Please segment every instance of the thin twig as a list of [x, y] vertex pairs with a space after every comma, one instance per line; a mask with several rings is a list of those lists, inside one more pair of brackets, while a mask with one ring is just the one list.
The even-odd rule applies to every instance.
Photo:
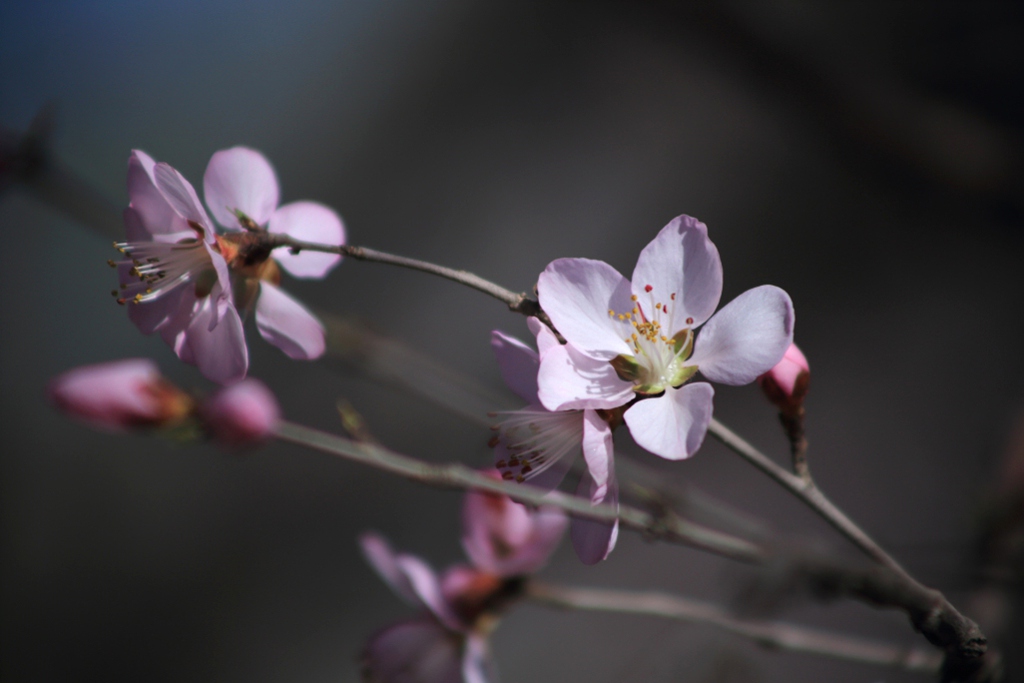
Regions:
[[301, 241], [282, 233], [265, 233], [269, 248], [288, 247], [294, 254], [304, 250], [338, 254], [359, 260], [394, 265], [435, 275], [459, 283], [486, 294], [506, 304], [511, 311], [540, 318], [550, 326], [550, 321], [541, 309], [538, 302], [524, 293], [517, 293], [467, 271], [459, 270], [420, 260], [396, 255], [364, 247], [349, 245], [328, 245]]
[[[721, 556], [751, 564], [765, 564], [778, 557], [770, 548], [689, 522], [668, 511], [658, 516], [632, 507], [593, 506], [585, 499], [528, 485], [491, 479], [483, 473], [459, 464], [431, 464], [369, 444], [362, 444], [293, 423], [281, 422], [277, 430], [278, 438], [380, 469], [411, 480], [438, 487], [485, 491], [504, 495], [530, 505], [552, 505], [578, 517], [608, 522], [618, 519], [622, 526], [640, 531], [648, 536], [712, 552]], [[940, 592], [924, 587], [906, 574], [885, 566], [858, 569], [821, 555], [805, 554], [792, 558], [793, 568], [818, 595], [825, 598], [852, 597], [876, 606], [900, 608], [909, 616], [912, 623], [930, 642], [946, 651], [948, 660], [969, 668], [985, 653], [987, 641], [976, 624], [959, 613]]]
[[809, 477], [805, 478], [791, 473], [759, 451], [755, 447], [717, 420], [712, 418], [708, 431], [726, 446], [754, 465], [794, 494], [874, 560], [892, 569], [906, 578], [910, 578], [902, 566], [857, 525], [830, 501], [817, 487]]
[[721, 607], [711, 603], [658, 592], [636, 592], [559, 586], [532, 581], [527, 585], [527, 597], [543, 604], [565, 608], [654, 616], [709, 625], [754, 641], [767, 648], [821, 655], [864, 663], [895, 667], [911, 671], [930, 673], [938, 672], [942, 659], [940, 654], [932, 650], [897, 646], [823, 631], [790, 623], [738, 618], [729, 614]]
[[651, 537], [683, 544], [747, 563], [761, 563], [767, 560], [765, 548], [749, 541], [689, 522], [670, 512], [657, 516], [639, 509], [625, 506], [615, 507], [607, 505], [592, 506], [588, 500], [559, 492], [551, 492], [531, 485], [495, 480], [481, 472], [459, 464], [437, 464], [427, 463], [374, 445], [359, 443], [293, 423], [281, 422], [277, 430], [278, 438], [357, 462], [418, 482], [438, 487], [484, 491], [506, 495], [515, 500], [532, 505], [552, 505], [576, 516], [606, 522], [618, 520], [622, 526], [640, 531]]

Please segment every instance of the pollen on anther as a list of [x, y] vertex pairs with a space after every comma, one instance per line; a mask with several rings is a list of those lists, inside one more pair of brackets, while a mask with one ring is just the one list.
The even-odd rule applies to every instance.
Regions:
[[109, 259], [108, 258], [107, 263], [111, 268], [116, 268], [117, 265], [113, 260]]
[[638, 299], [637, 295], [633, 294], [635, 295], [631, 295], [631, 300], [635, 302], [639, 300]]

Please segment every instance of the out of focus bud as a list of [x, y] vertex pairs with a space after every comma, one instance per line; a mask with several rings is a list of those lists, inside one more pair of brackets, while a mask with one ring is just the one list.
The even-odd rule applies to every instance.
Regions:
[[243, 446], [256, 444], [271, 436], [280, 418], [280, 411], [278, 403], [272, 392], [259, 380], [249, 378], [217, 392], [200, 407], [199, 415], [204, 425], [213, 437], [224, 445], [233, 446]]
[[[463, 510], [463, 547], [475, 568], [503, 577], [531, 574], [542, 567], [560, 543], [568, 524], [568, 519], [560, 509], [546, 506], [531, 510], [503, 495], [480, 492], [471, 492], [466, 495]], [[497, 471], [490, 471], [490, 477], [498, 478]]]
[[80, 367], [67, 372], [52, 380], [48, 390], [49, 398], [61, 411], [98, 429], [109, 431], [122, 431], [134, 428], [168, 427], [178, 424], [190, 415], [194, 407], [192, 399], [162, 376], [155, 363], [149, 360], [136, 358]]
[[768, 372], [758, 378], [758, 382], [768, 399], [779, 408], [783, 414], [794, 416], [801, 411], [809, 386], [810, 375], [808, 362], [803, 353], [795, 344], [790, 344], [781, 361]]

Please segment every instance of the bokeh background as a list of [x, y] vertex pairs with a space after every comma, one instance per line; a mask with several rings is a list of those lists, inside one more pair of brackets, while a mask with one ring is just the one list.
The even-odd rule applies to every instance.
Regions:
[[[111, 298], [110, 235], [118, 232], [128, 151], [140, 147], [198, 183], [213, 151], [240, 143], [261, 149], [278, 169], [285, 201], [314, 198], [339, 209], [352, 242], [471, 270], [514, 289], [529, 290], [548, 261], [568, 255], [603, 259], [628, 275], [639, 251], [671, 217], [684, 212], [705, 220], [724, 260], [726, 301], [750, 287], [769, 282], [788, 289], [798, 310], [797, 337], [814, 370], [808, 422], [812, 467], [821, 486], [923, 580], [965, 605], [977, 584], [977, 535], [1024, 404], [1024, 163], [1024, 6], [1018, 3], [466, 2], [75, 2], [14, 0], [0, 5], [0, 120], [7, 144], [49, 103], [54, 110], [51, 150], [75, 183], [45, 192], [14, 183], [0, 194], [0, 389], [2, 548], [0, 675], [6, 681], [355, 681], [359, 647], [369, 633], [409, 613], [361, 560], [355, 536], [372, 527], [440, 567], [460, 559], [457, 494], [426, 489], [323, 455], [276, 443], [242, 456], [148, 437], [100, 435], [63, 419], [44, 400], [48, 378], [75, 365], [140, 355], [152, 357], [183, 386], [209, 389], [193, 368], [182, 366], [159, 340], [140, 336]], [[705, 628], [646, 619], [566, 613], [524, 604], [509, 615], [492, 642], [505, 681], [916, 681], [922, 676], [800, 655], [768, 652]], [[526, 335], [525, 323], [482, 295], [420, 274], [346, 261], [323, 283], [285, 282], [291, 291], [321, 309], [352, 317], [475, 380], [500, 403], [514, 401], [503, 389], [487, 342], [492, 328]], [[336, 400], [347, 398], [385, 445], [428, 460], [488, 464], [487, 430], [402, 388], [338, 363], [293, 363], [250, 331], [251, 372], [277, 390], [289, 418], [337, 432]], [[758, 573], [691, 550], [655, 544], [626, 533], [608, 562], [587, 569], [563, 546], [544, 577], [589, 586], [665, 589], [750, 609]], [[856, 557], [827, 527], [750, 467], [710, 439], [691, 462], [665, 463], [639, 452], [622, 429], [616, 447], [680, 485], [699, 487], [778, 529]], [[922, 644], [901, 615], [853, 604], [791, 599], [776, 605], [773, 616], [908, 644]], [[752, 387], [717, 389], [716, 416], [782, 460], [786, 448], [774, 414]], [[1006, 641], [1011, 672], [1022, 667], [1020, 610]]]

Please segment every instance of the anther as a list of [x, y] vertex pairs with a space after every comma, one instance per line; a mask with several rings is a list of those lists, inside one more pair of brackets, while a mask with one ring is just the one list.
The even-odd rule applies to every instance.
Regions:
[[649, 284], [647, 284], [644, 289], [646, 293], [647, 292], [651, 292], [653, 290], [653, 286]]
[[693, 324], [694, 320], [692, 317], [688, 317], [686, 320], [686, 324], [689, 325]]
[[676, 293], [673, 292], [670, 296], [671, 300], [675, 300], [676, 298]]
[[115, 268], [118, 266], [117, 265], [113, 260], [109, 259], [108, 258], [107, 263], [111, 268]]

